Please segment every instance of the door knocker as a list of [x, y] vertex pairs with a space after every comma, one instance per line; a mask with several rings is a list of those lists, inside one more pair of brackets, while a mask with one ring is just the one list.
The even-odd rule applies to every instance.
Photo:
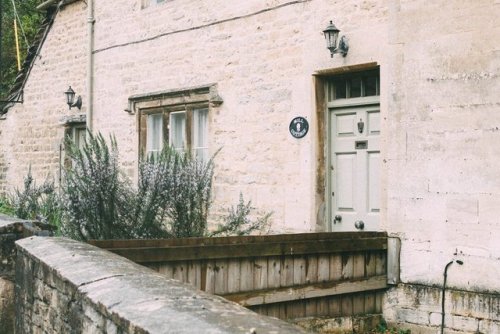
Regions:
[[357, 124], [359, 133], [361, 133], [362, 135], [364, 128], [364, 123], [361, 118], [360, 120]]

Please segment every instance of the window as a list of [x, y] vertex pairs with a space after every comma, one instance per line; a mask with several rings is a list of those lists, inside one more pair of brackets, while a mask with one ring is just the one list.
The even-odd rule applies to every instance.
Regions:
[[129, 99], [130, 104], [129, 113], [138, 113], [139, 133], [139, 150], [148, 155], [160, 152], [166, 143], [179, 152], [189, 151], [197, 158], [207, 162], [209, 156], [209, 115], [212, 109], [217, 107], [223, 102], [216, 90], [216, 84], [185, 89], [133, 96]]
[[80, 126], [75, 126], [71, 128], [71, 138], [75, 144], [81, 150], [85, 142], [86, 136], [86, 130], [87, 132], [85, 125], [78, 125]]
[[86, 134], [87, 130], [86, 129], [86, 114], [80, 114], [78, 115], [73, 115], [65, 117], [62, 124], [65, 126], [65, 137], [71, 140], [75, 143], [77, 147], [82, 148], [85, 142]]
[[329, 81], [328, 90], [328, 101], [331, 101], [341, 99], [346, 99], [362, 97], [375, 96], [380, 95], [379, 88], [379, 74], [377, 69], [372, 71], [364, 72], [347, 76], [338, 76]]

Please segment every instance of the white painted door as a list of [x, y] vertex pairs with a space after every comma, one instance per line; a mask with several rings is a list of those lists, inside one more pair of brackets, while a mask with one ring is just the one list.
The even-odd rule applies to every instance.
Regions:
[[331, 153], [330, 161], [331, 199], [331, 222], [333, 231], [353, 231], [360, 230], [369, 231], [378, 230], [380, 206], [380, 114], [379, 105], [368, 106], [334, 109], [330, 109]]

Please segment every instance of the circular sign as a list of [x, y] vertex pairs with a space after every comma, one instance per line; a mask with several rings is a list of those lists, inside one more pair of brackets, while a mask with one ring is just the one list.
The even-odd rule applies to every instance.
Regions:
[[289, 128], [290, 134], [295, 138], [302, 138], [307, 134], [309, 127], [308, 121], [303, 117], [298, 116], [300, 117], [295, 117], [290, 123]]

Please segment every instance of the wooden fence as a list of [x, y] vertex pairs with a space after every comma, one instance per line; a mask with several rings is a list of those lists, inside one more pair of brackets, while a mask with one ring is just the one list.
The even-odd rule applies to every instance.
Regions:
[[341, 233], [314, 233], [279, 235], [212, 238], [196, 238], [157, 240], [124, 240], [90, 241], [94, 245], [111, 251], [135, 262], [153, 269], [167, 276], [190, 284], [202, 290], [219, 295], [248, 307], [260, 313], [284, 319], [291, 319], [309, 316], [344, 316], [381, 313], [383, 292], [387, 285], [387, 234], [380, 232], [343, 232]]

